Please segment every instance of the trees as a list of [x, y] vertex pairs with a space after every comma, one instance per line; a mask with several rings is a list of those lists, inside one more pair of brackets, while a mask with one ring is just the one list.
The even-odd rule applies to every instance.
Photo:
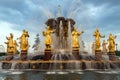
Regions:
[[40, 38], [39, 34], [36, 34], [36, 37], [34, 42], [36, 43], [31, 47], [33, 48], [35, 52], [39, 50], [40, 48]]

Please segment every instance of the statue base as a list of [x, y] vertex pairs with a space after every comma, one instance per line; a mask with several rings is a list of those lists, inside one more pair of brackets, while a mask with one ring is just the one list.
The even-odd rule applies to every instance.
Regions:
[[27, 60], [27, 50], [21, 50], [20, 59], [23, 60]]
[[95, 50], [95, 56], [97, 61], [103, 60], [102, 59], [102, 55], [101, 50]]
[[44, 53], [45, 55], [44, 56], [44, 60], [51, 60], [51, 55], [52, 57], [51, 50], [52, 49], [45, 49]]
[[74, 55], [75, 60], [79, 60], [80, 59], [79, 54], [79, 49], [73, 49], [72, 51], [73, 57]]
[[109, 60], [114, 61], [116, 60], [116, 57], [115, 52], [109, 52]]
[[13, 59], [14, 57], [14, 53], [7, 53], [5, 60], [9, 61]]

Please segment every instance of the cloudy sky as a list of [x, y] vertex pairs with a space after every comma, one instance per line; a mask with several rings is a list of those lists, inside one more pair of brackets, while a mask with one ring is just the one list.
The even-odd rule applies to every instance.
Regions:
[[[85, 32], [82, 36], [82, 40], [84, 40], [86, 46], [86, 50], [90, 51], [90, 46], [94, 40], [93, 33], [95, 30], [97, 26], [102, 34], [106, 36], [106, 38], [102, 39], [101, 40], [101, 41], [108, 38], [109, 33], [113, 33], [113, 35], [117, 35], [116, 43], [120, 44], [119, 43], [120, 37], [120, 0], [0, 0], [0, 28], [1, 26], [0, 33], [0, 45], [4, 45], [5, 47], [7, 46], [3, 43], [6, 41], [6, 36], [9, 36], [9, 33], [13, 33], [14, 35], [14, 40], [22, 34], [22, 30], [25, 29], [28, 31], [29, 31], [30, 36], [29, 41], [30, 45], [32, 46], [34, 42], [35, 35], [38, 33], [40, 34], [41, 41], [41, 45], [43, 45], [43, 42], [44, 38], [42, 35], [42, 31], [45, 30], [46, 25], [44, 24], [47, 19], [52, 18], [56, 18], [57, 16], [57, 6], [60, 5], [61, 7], [61, 15], [65, 17], [66, 18], [72, 18], [76, 21], [76, 25], [75, 25], [79, 31], [84, 30]], [[32, 51], [31, 47], [30, 50]], [[120, 49], [120, 47], [117, 48]]]

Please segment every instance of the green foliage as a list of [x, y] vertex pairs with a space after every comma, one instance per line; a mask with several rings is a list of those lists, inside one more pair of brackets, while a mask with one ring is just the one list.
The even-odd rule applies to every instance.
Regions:
[[115, 51], [116, 56], [120, 56], [120, 51]]
[[5, 56], [7, 54], [4, 52], [0, 52], [0, 56]]

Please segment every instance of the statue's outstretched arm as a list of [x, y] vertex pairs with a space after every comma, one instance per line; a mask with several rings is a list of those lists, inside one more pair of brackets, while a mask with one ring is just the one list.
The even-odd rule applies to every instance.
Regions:
[[8, 42], [3, 42], [6, 44], [8, 44]]
[[22, 38], [22, 34], [21, 36], [16, 39], [18, 40]]
[[77, 33], [80, 35], [84, 33], [84, 31], [79, 32], [81, 33]]
[[56, 29], [55, 29], [51, 31], [52, 33], [56, 32]]
[[82, 31], [81, 34], [85, 32], [83, 31]]
[[6, 39], [9, 40], [9, 37], [6, 36]]
[[43, 31], [43, 36], [46, 36], [45, 31]]

